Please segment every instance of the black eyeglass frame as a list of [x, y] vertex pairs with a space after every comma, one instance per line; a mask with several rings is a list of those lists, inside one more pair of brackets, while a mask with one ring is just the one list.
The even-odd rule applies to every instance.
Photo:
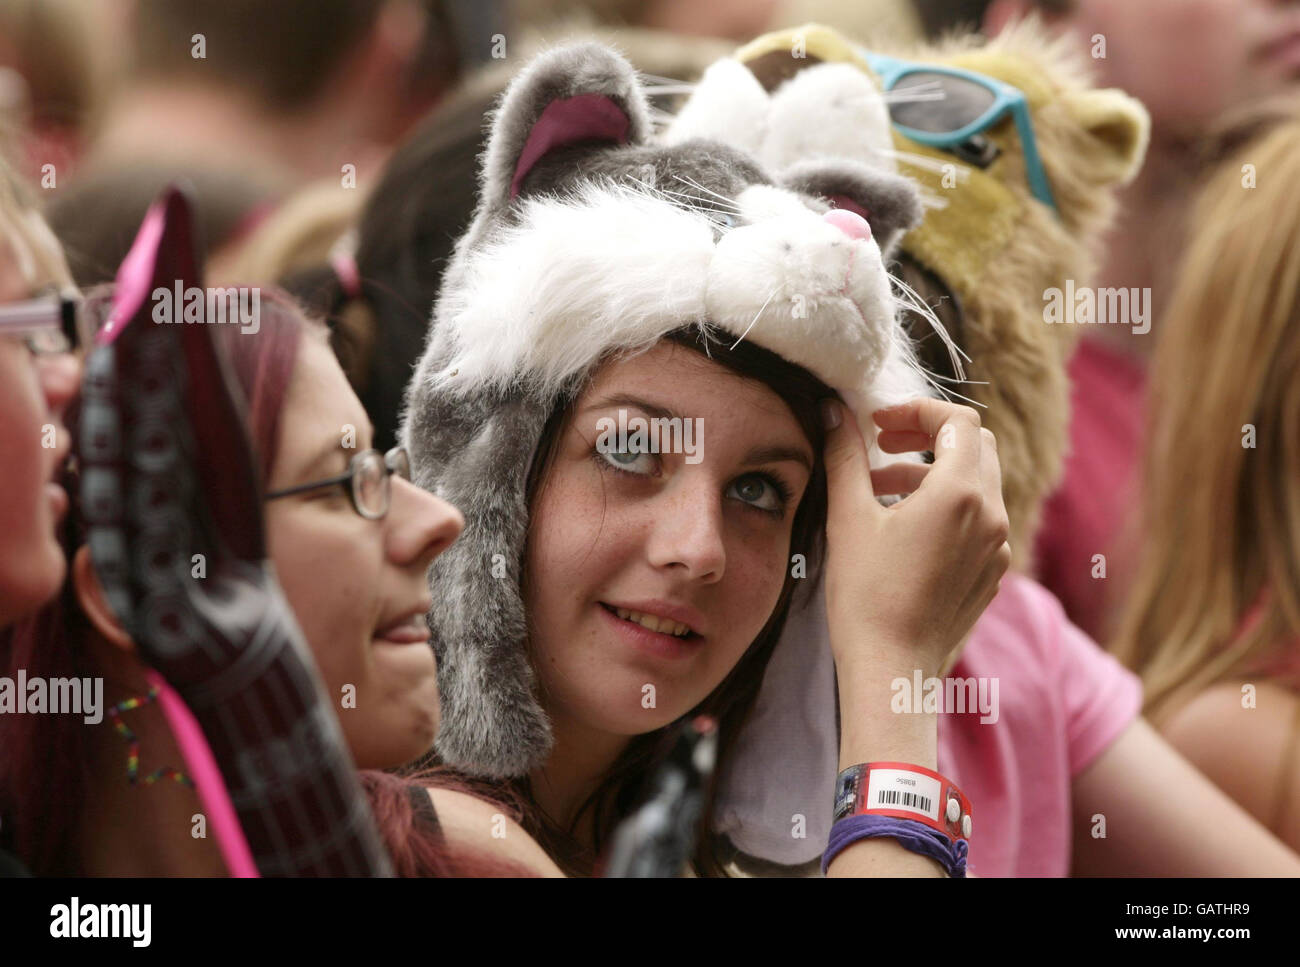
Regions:
[[[404, 480], [410, 481], [410, 466], [409, 455], [404, 447], [398, 446], [383, 454], [372, 448], [357, 453], [350, 462], [348, 471], [340, 475], [273, 491], [265, 495], [265, 500], [271, 500], [343, 484], [348, 484], [347, 491], [355, 511], [365, 519], [374, 520], [382, 519], [391, 507], [391, 477], [395, 474]], [[365, 461], [381, 455], [385, 472], [382, 482], [384, 496], [384, 508], [374, 514], [366, 511], [358, 494], [358, 480]]]

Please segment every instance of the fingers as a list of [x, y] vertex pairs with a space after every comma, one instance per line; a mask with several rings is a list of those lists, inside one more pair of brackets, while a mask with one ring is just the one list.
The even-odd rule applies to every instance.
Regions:
[[985, 500], [985, 510], [997, 532], [999, 544], [1005, 542], [1009, 535], [1009, 523], [1002, 492], [1001, 474], [995, 436], [990, 430], [981, 427], [979, 431], [982, 443], [980, 468], [981, 484]]
[[902, 495], [909, 494], [917, 490], [931, 468], [928, 464], [897, 463], [870, 472], [871, 482], [874, 493], [878, 495]]
[[923, 433], [932, 438], [938, 435], [943, 426], [954, 419], [963, 419], [978, 427], [980, 423], [979, 415], [973, 408], [934, 398], [920, 397], [901, 404], [876, 411], [873, 418], [882, 431], [911, 431]]
[[981, 455], [980, 472], [982, 499], [979, 517], [979, 531], [988, 552], [974, 591], [976, 602], [971, 617], [972, 623], [983, 612], [996, 596], [1001, 578], [1008, 571], [1012, 558], [1012, 552], [1008, 541], [1010, 527], [1001, 488], [1001, 476], [995, 435], [986, 428], [981, 428], [979, 434], [981, 441]]
[[861, 515], [881, 512], [883, 508], [876, 502], [871, 477], [867, 446], [852, 411], [837, 401], [825, 400], [822, 405], [827, 432], [824, 453], [828, 498], [828, 533], [843, 532], [843, 528], [851, 528]]
[[875, 412], [873, 418], [881, 430], [879, 445], [887, 452], [933, 450], [935, 457], [934, 466], [941, 469], [941, 475], [954, 475], [973, 484], [979, 483], [981, 440], [979, 433], [980, 421], [978, 413], [972, 408], [930, 398], [919, 398], [897, 406]]
[[928, 450], [933, 446], [934, 442], [932, 438], [923, 433], [915, 431], [881, 431], [877, 437], [877, 444], [883, 452], [892, 453], [919, 452]]

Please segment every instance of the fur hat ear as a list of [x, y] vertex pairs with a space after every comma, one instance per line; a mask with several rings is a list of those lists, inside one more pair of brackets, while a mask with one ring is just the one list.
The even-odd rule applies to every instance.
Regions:
[[[505, 207], [521, 194], [546, 191], [545, 179], [529, 178], [549, 154], [564, 148], [582, 146], [594, 152], [607, 150], [609, 146], [646, 142], [651, 131], [647, 101], [633, 68], [621, 55], [597, 43], [582, 43], [553, 49], [534, 60], [508, 88], [494, 117], [482, 174], [481, 201], [487, 207]], [[570, 167], [579, 162], [570, 157], [565, 160]]]
[[905, 177], [878, 170], [857, 161], [838, 160], [815, 160], [796, 163], [783, 173], [782, 183], [794, 190], [824, 198], [836, 206], [854, 211], [867, 220], [883, 257], [889, 258], [906, 232], [921, 223], [923, 215], [919, 192], [912, 182]]
[[1126, 183], [1135, 176], [1144, 159], [1149, 139], [1149, 115], [1141, 103], [1118, 90], [1105, 89], [1070, 92], [1062, 96], [1063, 104], [1088, 136], [1094, 158], [1089, 168], [1096, 183], [1104, 185]]
[[770, 98], [753, 73], [738, 61], [731, 58], [723, 58], [707, 68], [690, 96], [664, 133], [663, 142], [670, 145], [701, 138], [721, 141], [757, 156], [761, 151], [767, 129]]

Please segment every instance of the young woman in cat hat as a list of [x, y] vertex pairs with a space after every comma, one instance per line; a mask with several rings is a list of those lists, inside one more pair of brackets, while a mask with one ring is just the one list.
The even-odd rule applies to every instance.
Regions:
[[[778, 184], [744, 153], [709, 140], [655, 147], [643, 93], [629, 64], [607, 48], [584, 43], [540, 56], [514, 81], [497, 110], [481, 176], [479, 207], [447, 270], [424, 355], [409, 388], [402, 438], [411, 455], [413, 479], [459, 507], [467, 523], [461, 539], [433, 563], [430, 626], [439, 661], [442, 725], [436, 750], [446, 766], [522, 795], [526, 826], [570, 873], [593, 870], [611, 828], [635, 800], [666, 728], [687, 715], [706, 712], [718, 720], [720, 764], [729, 757], [797, 591], [824, 608], [839, 679], [842, 767], [885, 759], [935, 769], [935, 716], [891, 713], [889, 683], [897, 675], [934, 674], [992, 597], [1010, 556], [995, 444], [973, 410], [931, 398], [900, 326], [882, 255], [920, 212], [908, 182], [854, 163], [810, 164]], [[828, 870], [835, 875], [939, 875], [948, 868], [887, 836], [858, 840], [835, 854]], [[692, 859], [696, 873], [723, 871], [723, 845], [705, 832]], [[875, 494], [911, 494], [886, 509]], [[934, 450], [930, 467], [911, 455]]]

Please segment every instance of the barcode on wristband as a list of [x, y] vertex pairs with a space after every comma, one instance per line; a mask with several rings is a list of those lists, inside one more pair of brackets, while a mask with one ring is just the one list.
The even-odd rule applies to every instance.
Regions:
[[917, 810], [928, 814], [931, 810], [931, 798], [914, 793], [897, 790], [879, 790], [876, 806], [892, 806], [899, 805], [916, 808]]
[[916, 813], [937, 821], [940, 815], [940, 803], [941, 785], [939, 781], [921, 773], [897, 769], [872, 769], [869, 774], [867, 795], [864, 800], [868, 809], [886, 809]]

